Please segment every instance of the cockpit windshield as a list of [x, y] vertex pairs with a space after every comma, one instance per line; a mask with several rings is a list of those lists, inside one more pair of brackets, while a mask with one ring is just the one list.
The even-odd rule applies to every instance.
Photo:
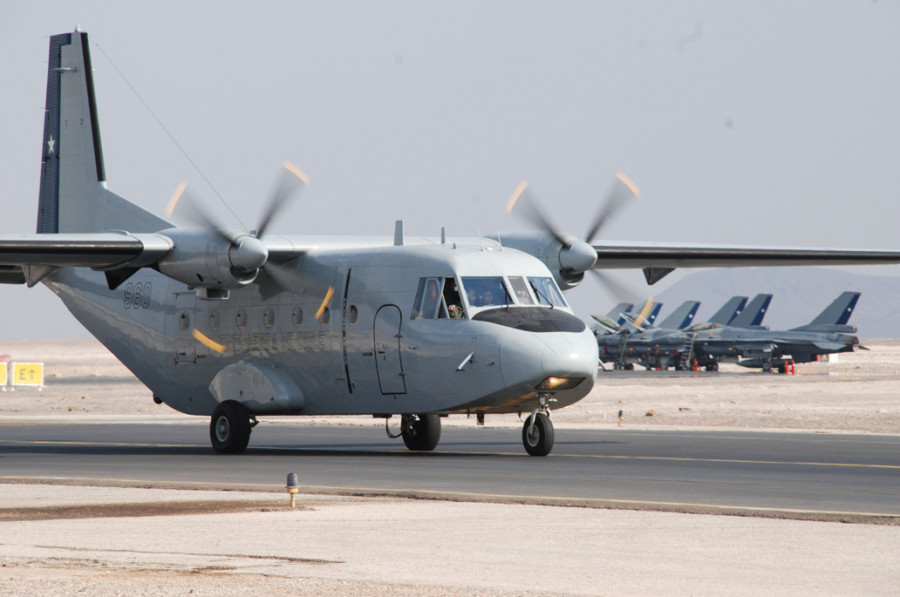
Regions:
[[506, 308], [513, 306], [542, 310], [538, 307], [568, 307], [552, 277], [500, 276], [465, 276], [458, 281], [453, 277], [420, 277], [418, 288], [410, 318], [414, 320], [427, 319], [472, 319], [476, 312], [482, 312], [487, 309]]
[[559, 289], [551, 277], [529, 277], [528, 281], [537, 299], [539, 304], [555, 307], [566, 307], [567, 305]]
[[502, 277], [498, 276], [481, 276], [479, 277], [462, 277], [462, 284], [465, 290], [469, 305], [473, 307], [506, 306], [510, 305], [513, 301]]

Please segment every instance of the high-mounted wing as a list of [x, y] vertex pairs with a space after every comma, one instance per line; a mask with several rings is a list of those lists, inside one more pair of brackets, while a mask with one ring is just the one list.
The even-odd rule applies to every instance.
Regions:
[[676, 268], [776, 266], [871, 265], [900, 264], [900, 252], [890, 251], [839, 249], [814, 249], [711, 245], [663, 244], [615, 244], [593, 245], [597, 255], [597, 261], [593, 267], [597, 269], [642, 269], [648, 284], [654, 284]]

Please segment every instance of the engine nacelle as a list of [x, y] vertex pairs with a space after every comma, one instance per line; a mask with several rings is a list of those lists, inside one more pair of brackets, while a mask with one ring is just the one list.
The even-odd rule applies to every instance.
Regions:
[[235, 289], [253, 282], [268, 256], [265, 246], [261, 241], [245, 233], [224, 233], [206, 228], [202, 229], [190, 228], [174, 228], [158, 233], [172, 240], [174, 247], [170, 253], [156, 264], [159, 271], [165, 275], [193, 287], [228, 290]]
[[553, 275], [555, 280], [561, 289], [565, 290], [573, 288], [582, 282], [586, 271], [590, 270], [597, 261], [596, 250], [588, 243], [571, 236], [565, 239], [567, 244], [563, 244], [550, 233], [542, 232], [521, 232], [504, 235], [499, 239], [503, 246], [510, 247], [527, 253], [542, 261]]

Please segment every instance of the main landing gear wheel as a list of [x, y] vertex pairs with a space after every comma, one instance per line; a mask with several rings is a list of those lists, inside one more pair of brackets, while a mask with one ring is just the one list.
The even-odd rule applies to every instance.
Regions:
[[522, 436], [523, 445], [528, 453], [533, 456], [547, 456], [551, 451], [554, 444], [554, 429], [551, 421], [547, 414], [539, 412], [528, 417], [523, 425]]
[[416, 451], [431, 451], [438, 445], [441, 433], [440, 417], [436, 414], [419, 414], [401, 415], [401, 432], [404, 443], [409, 450]]
[[234, 454], [243, 453], [248, 445], [252, 427], [251, 416], [243, 405], [235, 401], [226, 401], [219, 404], [213, 412], [210, 424], [210, 437], [212, 446], [216, 452]]

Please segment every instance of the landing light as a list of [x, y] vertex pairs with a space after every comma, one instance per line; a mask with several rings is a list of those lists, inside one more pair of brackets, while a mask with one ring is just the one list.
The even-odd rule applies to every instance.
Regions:
[[574, 388], [584, 380], [584, 377], [577, 377], [573, 378], [563, 377], [555, 377], [551, 376], [546, 378], [536, 386], [536, 389], [541, 390], [561, 390]]

